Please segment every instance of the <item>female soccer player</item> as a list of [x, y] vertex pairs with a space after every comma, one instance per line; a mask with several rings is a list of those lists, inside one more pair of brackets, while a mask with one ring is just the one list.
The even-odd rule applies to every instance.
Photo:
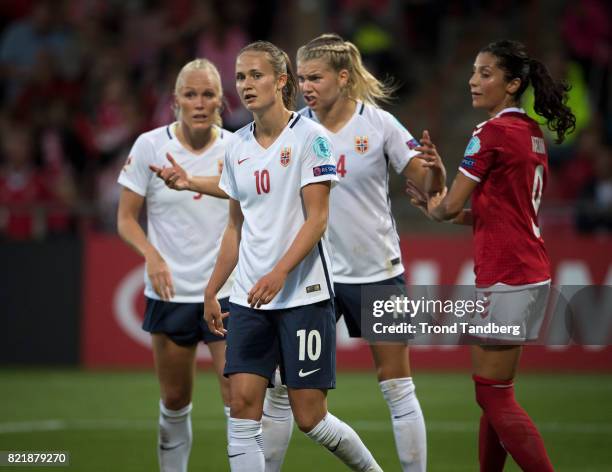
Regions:
[[[486, 296], [489, 305], [485, 320], [523, 326], [521, 338], [498, 337], [487, 341], [503, 341], [504, 345], [485, 344], [472, 346], [473, 377], [476, 390], [476, 399], [482, 410], [479, 439], [479, 458], [481, 471], [501, 471], [508, 452], [523, 470], [544, 472], [553, 470], [541, 437], [531, 419], [515, 400], [513, 384], [521, 351], [520, 341], [537, 339], [551, 279], [549, 262], [538, 224], [537, 215], [547, 174], [547, 155], [542, 133], [538, 125], [519, 108], [521, 96], [530, 83], [534, 88], [536, 112], [545, 118], [548, 127], [557, 134], [558, 142], [563, 141], [565, 134], [574, 127], [575, 118], [564, 102], [568, 88], [564, 84], [554, 82], [543, 64], [527, 55], [525, 48], [520, 42], [502, 40], [488, 45], [478, 53], [469, 83], [473, 106], [485, 110], [491, 119], [476, 127], [468, 144], [458, 173], [447, 195], [429, 198], [427, 204], [429, 216], [438, 221], [453, 220], [458, 223], [473, 225], [475, 241], [475, 267], [477, 291]], [[433, 168], [442, 166], [441, 159], [431, 141], [427, 139], [422, 142], [420, 158]], [[408, 187], [414, 201], [424, 203], [426, 197], [412, 187]], [[463, 209], [471, 195], [472, 209]]]
[[205, 317], [211, 331], [220, 335], [225, 333], [222, 323], [223, 315], [218, 300], [218, 292], [237, 265], [236, 276], [231, 295], [225, 373], [230, 379], [231, 414], [228, 453], [232, 471], [265, 471], [261, 419], [265, 392], [278, 364], [287, 387], [295, 421], [308, 436], [328, 449], [354, 471], [380, 471], [380, 467], [354, 431], [327, 411], [326, 402], [327, 389], [335, 387], [335, 325], [326, 238], [329, 193], [332, 180], [336, 180], [336, 167], [328, 137], [321, 126], [290, 111], [294, 105], [296, 83], [287, 54], [269, 42], [255, 42], [245, 47], [236, 60], [236, 87], [243, 104], [254, 115], [254, 122], [238, 131], [227, 150], [220, 186], [230, 197], [230, 215], [215, 267], [205, 292]]
[[[298, 49], [297, 58], [300, 89], [308, 106], [301, 113], [323, 125], [331, 137], [332, 144], [338, 156], [337, 171], [339, 183], [330, 196], [330, 214], [329, 237], [333, 252], [333, 266], [335, 302], [338, 317], [344, 316], [351, 337], [361, 337], [361, 289], [370, 285], [396, 285], [400, 291], [405, 285], [398, 237], [388, 198], [388, 169], [390, 163], [395, 171], [413, 182], [426, 193], [443, 191], [445, 183], [444, 168], [425, 169], [422, 162], [413, 158], [418, 142], [392, 115], [378, 107], [378, 103], [389, 99], [391, 90], [371, 75], [363, 65], [359, 51], [354, 45], [335, 34], [323, 34]], [[370, 347], [375, 364], [380, 388], [389, 407], [399, 460], [404, 471], [424, 471], [426, 467], [426, 435], [423, 415], [415, 392], [406, 344], [372, 343]]]
[[[158, 457], [162, 471], [186, 471], [192, 442], [191, 416], [196, 347], [201, 339], [208, 344], [219, 379], [224, 404], [229, 406], [229, 384], [222, 374], [225, 361], [225, 339], [211, 334], [202, 318], [204, 286], [212, 272], [223, 230], [228, 220], [228, 202], [190, 192], [176, 192], [167, 188], [161, 180], [157, 179], [151, 169], [160, 171], [167, 159], [175, 160], [190, 172], [206, 176], [218, 176], [231, 133], [221, 128], [220, 108], [223, 104], [220, 78], [215, 65], [204, 59], [197, 59], [185, 65], [177, 76], [175, 88], [175, 108], [178, 121], [168, 126], [158, 128], [138, 136], [118, 180], [123, 187], [118, 212], [118, 230], [121, 237], [146, 259], [145, 284], [146, 310], [143, 328], [151, 333], [155, 364], [161, 392], [158, 446]], [[148, 230], [146, 235], [138, 220], [142, 206], [146, 198]], [[228, 285], [219, 290], [218, 295], [225, 306], [230, 289]]]

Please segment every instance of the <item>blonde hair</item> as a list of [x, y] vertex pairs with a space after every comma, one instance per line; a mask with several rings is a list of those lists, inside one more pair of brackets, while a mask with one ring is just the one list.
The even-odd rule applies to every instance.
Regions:
[[[204, 58], [198, 58], [189, 62], [183, 66], [177, 76], [174, 90], [174, 94], [178, 96], [180, 88], [183, 84], [184, 76], [187, 72], [198, 70], [206, 71], [211, 77], [216, 84], [222, 103], [223, 101], [223, 95], [220, 75], [215, 65], [210, 61]], [[214, 117], [214, 124], [220, 127], [222, 126], [221, 110], [222, 106], [215, 110]], [[173, 108], [177, 120], [180, 120], [180, 108], [175, 105], [174, 103]]]
[[297, 81], [290, 59], [286, 52], [269, 42], [265, 41], [256, 41], [246, 46], [239, 52], [239, 56], [244, 53], [251, 51], [267, 53], [271, 65], [277, 78], [283, 74], [287, 74], [287, 82], [283, 88], [282, 93], [282, 97], [284, 105], [288, 110], [295, 110], [296, 103]]
[[298, 61], [302, 62], [315, 59], [324, 59], [334, 71], [348, 70], [349, 75], [348, 84], [344, 92], [349, 98], [377, 106], [379, 102], [389, 102], [396, 88], [392, 83], [380, 81], [369, 72], [363, 64], [361, 54], [355, 45], [336, 34], [328, 33], [319, 36], [298, 49], [297, 56]]

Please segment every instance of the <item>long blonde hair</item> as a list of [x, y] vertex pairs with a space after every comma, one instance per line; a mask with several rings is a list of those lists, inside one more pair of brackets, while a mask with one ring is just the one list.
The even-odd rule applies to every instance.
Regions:
[[264, 41], [256, 41], [246, 46], [239, 52], [239, 56], [244, 53], [251, 51], [268, 53], [269, 61], [273, 68], [276, 78], [283, 74], [287, 74], [287, 81], [282, 91], [282, 97], [284, 105], [288, 110], [295, 110], [296, 103], [297, 83], [297, 79], [292, 67], [291, 61], [287, 53], [270, 42]]
[[328, 33], [319, 36], [298, 49], [297, 56], [298, 61], [303, 62], [315, 59], [324, 59], [334, 71], [348, 70], [349, 75], [348, 84], [344, 91], [349, 98], [360, 101], [376, 106], [381, 102], [389, 102], [396, 88], [390, 83], [382, 82], [372, 75], [363, 64], [360, 52], [354, 44], [349, 41], [345, 41], [340, 35]]
[[[198, 58], [189, 62], [183, 66], [177, 76], [174, 90], [174, 94], [178, 96], [180, 88], [183, 84], [184, 75], [188, 72], [196, 70], [204, 70], [211, 76], [217, 87], [220, 98], [223, 104], [223, 94], [220, 75], [215, 65], [210, 61], [204, 58]], [[215, 125], [222, 127], [221, 107], [215, 110], [213, 121]], [[180, 110], [174, 103], [173, 108], [177, 120], [180, 120]]]

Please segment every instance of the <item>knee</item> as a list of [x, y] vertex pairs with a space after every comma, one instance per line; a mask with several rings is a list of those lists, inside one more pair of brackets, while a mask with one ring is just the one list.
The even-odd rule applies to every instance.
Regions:
[[241, 392], [231, 392], [230, 399], [230, 406], [231, 416], [235, 418], [260, 418], [262, 405], [258, 405], [253, 397]]
[[410, 371], [403, 366], [388, 362], [386, 362], [377, 366], [376, 370], [377, 378], [379, 382], [394, 379], [410, 377]]
[[181, 409], [190, 404], [191, 400], [191, 394], [188, 389], [178, 388], [167, 389], [164, 394], [162, 400], [165, 407], [170, 410], [176, 411]]
[[313, 412], [303, 412], [295, 413], [294, 411], [294, 416], [295, 422], [300, 430], [305, 433], [307, 433], [311, 431], [320, 423], [323, 418]]

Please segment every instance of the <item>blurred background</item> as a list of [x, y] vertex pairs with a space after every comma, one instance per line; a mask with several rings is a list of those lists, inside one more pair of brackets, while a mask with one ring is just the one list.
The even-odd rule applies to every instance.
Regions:
[[[115, 181], [137, 134], [173, 121], [171, 102], [175, 78], [182, 65], [198, 55], [211, 59], [220, 70], [227, 104], [223, 122], [230, 131], [239, 128], [251, 118], [241, 106], [234, 89], [234, 63], [238, 50], [251, 41], [263, 39], [277, 43], [293, 57], [299, 46], [322, 32], [336, 31], [359, 46], [370, 70], [379, 78], [393, 78], [400, 87], [395, 101], [389, 108], [416, 137], [429, 128], [451, 170], [455, 169], [473, 127], [487, 117], [471, 108], [467, 83], [477, 50], [493, 40], [506, 37], [523, 40], [532, 55], [546, 62], [554, 76], [571, 83], [570, 104], [577, 117], [577, 128], [561, 147], [549, 143], [551, 173], [541, 212], [545, 234], [608, 234], [612, 230], [611, 191], [612, 167], [610, 149], [612, 134], [610, 83], [611, 32], [609, 4], [602, 0], [564, 1], [508, 0], [331, 0], [248, 1], [196, 0], [24, 0], [0, 2], [0, 236], [7, 241], [81, 237], [89, 231], [115, 233], [115, 218], [119, 189]], [[445, 225], [431, 225], [405, 202], [402, 179], [391, 179], [393, 206], [400, 232], [446, 232], [461, 230]]]
[[[267, 0], [256, 2], [241, 0], [27, 0], [0, 3], [0, 249], [1, 260], [0, 303], [2, 330], [0, 336], [0, 364], [60, 364], [94, 366], [150, 366], [149, 338], [139, 327], [142, 311], [142, 261], [116, 237], [116, 212], [120, 187], [115, 181], [138, 134], [173, 121], [171, 106], [175, 77], [182, 66], [196, 56], [210, 58], [220, 70], [227, 106], [223, 116], [225, 127], [233, 131], [250, 120], [234, 91], [234, 63], [238, 50], [253, 40], [271, 40], [294, 56], [298, 47], [322, 32], [337, 31], [359, 47], [370, 70], [381, 79], [393, 79], [400, 88], [390, 109], [416, 137], [429, 128], [453, 176], [473, 127], [487, 117], [471, 108], [467, 83], [477, 51], [492, 40], [507, 37], [524, 41], [531, 55], [547, 63], [553, 75], [571, 83], [569, 102], [578, 119], [576, 129], [561, 146], [549, 139], [550, 175], [540, 212], [541, 226], [552, 260], [555, 283], [580, 285], [612, 283], [612, 224], [611, 15], [609, 3], [602, 0], [567, 1], [507, 0], [486, 1], [388, 0]], [[408, 282], [424, 284], [469, 284], [473, 282], [470, 229], [429, 223], [404, 197], [403, 178], [390, 178], [392, 205], [400, 232]], [[339, 366], [360, 366], [368, 356], [362, 344], [341, 336]], [[531, 114], [532, 92], [526, 92], [525, 107]]]
[[[494, 39], [522, 39], [533, 56], [547, 63], [553, 75], [572, 84], [569, 103], [577, 117], [576, 131], [559, 147], [549, 139], [550, 173], [540, 212], [540, 225], [551, 257], [554, 283], [568, 285], [612, 284], [612, 233], [611, 6], [604, 0], [284, 0], [19, 0], [0, 3], [0, 449], [70, 449], [75, 470], [153, 470], [158, 395], [148, 335], [140, 329], [143, 310], [143, 262], [116, 235], [115, 218], [120, 189], [116, 179], [138, 134], [173, 121], [171, 106], [175, 78], [182, 65], [199, 55], [211, 59], [220, 70], [227, 104], [223, 125], [233, 131], [249, 120], [234, 91], [234, 63], [238, 50], [252, 40], [271, 40], [294, 57], [297, 47], [323, 32], [337, 32], [358, 45], [370, 70], [380, 79], [393, 78], [399, 87], [395, 101], [388, 107], [416, 138], [428, 128], [453, 176], [474, 126], [487, 117], [472, 109], [467, 83], [477, 51]], [[612, 388], [611, 299], [593, 299], [607, 318], [596, 320], [601, 339], [597, 346], [583, 346], [574, 339], [548, 339], [548, 346], [532, 346], [523, 356], [521, 370], [539, 372], [522, 376], [521, 399], [542, 430], [558, 470], [605, 471], [612, 466], [606, 452], [612, 439], [612, 417], [608, 408]], [[431, 470], [475, 470], [477, 409], [471, 398], [468, 351], [458, 346], [417, 346], [412, 356], [428, 427]], [[428, 222], [404, 197], [403, 179], [391, 176], [390, 189], [409, 284], [473, 284], [471, 229]], [[376, 388], [369, 351], [362, 341], [349, 338], [341, 325], [338, 332], [339, 390], [330, 397], [331, 406], [359, 430], [387, 470], [398, 470], [385, 404]], [[191, 462], [203, 470], [226, 470], [224, 452], [212, 458], [210, 450], [224, 450], [223, 414], [212, 375], [202, 372], [196, 388], [215, 401], [195, 404], [195, 434], [207, 435], [207, 446], [194, 449]], [[288, 454], [288, 470], [334, 470], [336, 464], [298, 436]], [[587, 311], [579, 317], [575, 333], [594, 322]], [[205, 347], [197, 354], [205, 371], [210, 365]], [[532, 114], [528, 91], [524, 107]]]

